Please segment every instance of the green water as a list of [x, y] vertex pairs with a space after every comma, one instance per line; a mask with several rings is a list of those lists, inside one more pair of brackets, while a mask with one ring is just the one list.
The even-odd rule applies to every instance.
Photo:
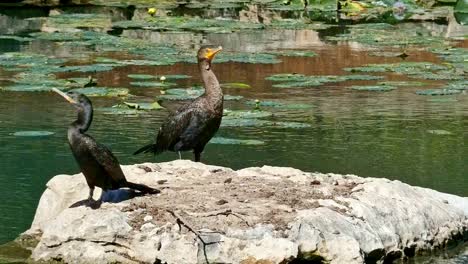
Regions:
[[[402, 87], [389, 92], [372, 92], [351, 90], [350, 85], [374, 84], [378, 81], [350, 81], [325, 84], [319, 87], [295, 89], [276, 89], [264, 78], [277, 73], [300, 73], [308, 75], [338, 75], [349, 74], [342, 69], [372, 63], [402, 63], [402, 58], [370, 56], [368, 50], [355, 43], [327, 41], [325, 37], [348, 32], [348, 27], [337, 26], [327, 30], [305, 30], [273, 29], [256, 32], [244, 31], [227, 34], [207, 33], [179, 33], [149, 32], [142, 30], [124, 30], [112, 33], [127, 37], [143, 39], [148, 42], [174, 44], [191, 51], [194, 57], [196, 48], [202, 43], [222, 45], [226, 51], [261, 52], [266, 50], [289, 49], [309, 50], [318, 53], [315, 57], [279, 57], [281, 63], [273, 64], [218, 63], [214, 65], [214, 71], [221, 83], [238, 82], [249, 84], [252, 89], [228, 89], [225, 93], [244, 96], [241, 101], [226, 101], [225, 109], [253, 109], [244, 101], [255, 99], [294, 103], [305, 103], [314, 105], [309, 109], [261, 108], [274, 114], [269, 120], [301, 122], [312, 126], [298, 129], [265, 126], [245, 127], [222, 127], [216, 135], [229, 138], [262, 140], [264, 145], [228, 145], [208, 144], [202, 157], [204, 163], [236, 168], [264, 165], [289, 166], [308, 171], [354, 174], [365, 177], [384, 177], [463, 196], [468, 196], [467, 155], [468, 96], [463, 92], [458, 95], [435, 97], [417, 95], [416, 90], [443, 87], [448, 81], [421, 80], [426, 84], [423, 88], [414, 86]], [[36, 206], [48, 180], [56, 174], [73, 174], [79, 172], [68, 146], [66, 138], [67, 125], [75, 119], [74, 109], [57, 95], [49, 92], [0, 92], [0, 243], [10, 241], [30, 226]], [[109, 115], [97, 110], [89, 134], [110, 147], [122, 164], [169, 161], [178, 158], [175, 153], [165, 153], [156, 157], [149, 155], [132, 156], [135, 150], [152, 140], [158, 127], [168, 114], [167, 110], [142, 112], [136, 115]], [[134, 101], [152, 101], [161, 91], [156, 88], [140, 88], [132, 86], [127, 75], [136, 73], [157, 75], [186, 74], [193, 78], [177, 81], [177, 87], [186, 87], [200, 83], [196, 64], [178, 63], [171, 66], [123, 66], [110, 71], [94, 73], [57, 73], [58, 78], [93, 76], [101, 87], [129, 87]], [[58, 57], [84, 56], [73, 64], [83, 64], [99, 56], [118, 59], [141, 58], [124, 50], [120, 52], [106, 52], [95, 46], [64, 45], [44, 40], [20, 41], [1, 39], [0, 54], [7, 52], [33, 52]], [[10, 10], [0, 17], [0, 33], [24, 36], [40, 29], [33, 23], [25, 19], [28, 15], [15, 16], [15, 11]], [[405, 61], [444, 63], [438, 56], [424, 50], [409, 47], [407, 51], [410, 55]], [[446, 25], [429, 22], [422, 26], [437, 36], [448, 36], [450, 27]], [[109, 107], [122, 102], [121, 98], [92, 97], [94, 108]], [[13, 132], [30, 131], [51, 131], [53, 135], [41, 137], [17, 137]], [[9, 80], [16, 73], [0, 69], [0, 87], [11, 84]], [[385, 80], [396, 81], [419, 80], [393, 73], [384, 73]], [[468, 29], [463, 26], [455, 36], [466, 36]], [[461, 47], [468, 46], [467, 40], [458, 40], [454, 44]], [[174, 108], [178, 102], [166, 102], [167, 107]], [[32, 16], [44, 16], [42, 12], [26, 13]], [[182, 158], [191, 159], [192, 153], [184, 153]], [[442, 134], [433, 131], [443, 130]]]

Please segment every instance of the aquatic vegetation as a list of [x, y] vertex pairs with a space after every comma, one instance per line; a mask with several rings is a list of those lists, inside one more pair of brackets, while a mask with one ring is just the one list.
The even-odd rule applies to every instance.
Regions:
[[449, 82], [447, 85], [447, 89], [460, 90], [468, 90], [468, 80], [460, 80], [462, 81], [457, 81]]
[[443, 79], [443, 74], [437, 74], [432, 71], [439, 71], [448, 70], [449, 66], [445, 65], [441, 65], [428, 62], [399, 62], [401, 63], [383, 64], [370, 64], [359, 67], [344, 68], [345, 71], [356, 72], [393, 72], [401, 74], [405, 74], [410, 77], [427, 79], [439, 77]]
[[139, 114], [146, 112], [135, 109], [130, 109], [128, 108], [126, 109], [118, 107], [104, 107], [102, 108], [96, 108], [95, 111], [101, 112], [106, 115], [117, 115], [134, 116], [141, 115]]
[[440, 95], [452, 95], [461, 93], [461, 90], [449, 89], [429, 89], [427, 90], [420, 90], [416, 91], [416, 94], [421, 95], [437, 96]]
[[141, 29], [159, 31], [185, 31], [202, 32], [225, 33], [229, 33], [240, 30], [248, 30], [263, 29], [265, 25], [258, 23], [254, 23], [242, 22], [238, 20], [224, 19], [206, 19], [195, 17], [183, 16], [185, 17], [167, 16], [165, 17], [149, 17], [143, 20], [127, 20], [114, 22], [112, 26], [115, 28], [134, 29]]
[[148, 87], [161, 88], [165, 88], [170, 87], [176, 85], [175, 83], [167, 82], [146, 81], [139, 81], [137, 82], [130, 82], [130, 85], [134, 86], [143, 87]]
[[270, 76], [265, 79], [280, 82], [282, 83], [274, 84], [273, 83], [272, 87], [279, 88], [299, 88], [314, 87], [319, 86], [326, 83], [341, 82], [353, 80], [379, 80], [384, 78], [383, 76], [365, 75], [340, 75], [342, 76], [334, 75], [329, 75], [319, 76], [321, 75], [313, 76], [308, 76], [300, 74], [277, 74]]
[[251, 88], [251, 86], [247, 84], [243, 83], [223, 83], [219, 85], [222, 87], [220, 88], [231, 89], [242, 89]]
[[96, 87], [92, 87], [90, 88], [82, 88], [72, 89], [71, 92], [75, 92], [83, 94], [90, 97], [97, 97], [101, 96], [112, 97], [117, 97], [126, 96], [129, 94], [129, 90], [126, 88], [116, 88]]
[[330, 41], [352, 41], [371, 46], [396, 46], [405, 47], [414, 45], [419, 46], [423, 45], [426, 46], [434, 46], [438, 47], [444, 45], [444, 40], [443, 36], [434, 36], [430, 30], [420, 25], [409, 25], [401, 24], [393, 25], [382, 23], [378, 23], [374, 24], [362, 24], [350, 26], [349, 32], [343, 34], [339, 34], [335, 36], [329, 36], [325, 38]]
[[412, 86], [410, 87], [419, 86], [423, 86], [427, 85], [426, 83], [414, 81], [386, 81], [382, 82], [378, 82], [377, 85], [382, 85], [399, 86]]
[[0, 35], [0, 40], [4, 39], [13, 40], [21, 42], [28, 42], [33, 40], [33, 38], [23, 37], [12, 35]]
[[274, 101], [249, 100], [244, 103], [248, 105], [253, 105], [257, 107], [271, 107], [285, 109], [309, 109], [314, 107], [315, 106], [311, 104], [297, 103], [285, 103]]
[[219, 54], [214, 62], [218, 63], [233, 62], [245, 63], [264, 64], [271, 64], [280, 63], [281, 61], [274, 55], [266, 53], [245, 53], [241, 52], [237, 53], [229, 52], [224, 52]]
[[[200, 96], [204, 93], [204, 88], [200, 86], [193, 86], [195, 87], [183, 88], [176, 88], [168, 89], [162, 92], [162, 94], [158, 96], [159, 99], [166, 100], [191, 100], [196, 98]], [[243, 98], [242, 96], [233, 96], [228, 94], [224, 95], [224, 101], [235, 100], [239, 100]]]
[[436, 129], [438, 130], [427, 130], [427, 134], [428, 133], [436, 135], [452, 135], [452, 132], [446, 130], [442, 130]]
[[249, 139], [238, 139], [219, 137], [213, 137], [209, 142], [209, 143], [214, 144], [219, 144], [238, 145], [262, 145], [266, 143], [264, 141]]
[[67, 31], [68, 29], [79, 28], [109, 28], [111, 25], [111, 19], [109, 15], [100, 14], [92, 13], [94, 14], [76, 13], [65, 13], [61, 14], [47, 17], [45, 26], [55, 29], [54, 31]]
[[232, 110], [224, 109], [223, 114], [224, 118], [233, 119], [243, 119], [258, 118], [262, 118], [269, 117], [273, 115], [272, 113], [267, 111], [253, 110]]
[[146, 80], [155, 79], [155, 76], [154, 75], [144, 74], [128, 74], [127, 76], [132, 79], [142, 80]]
[[370, 91], [381, 92], [390, 91], [396, 89], [396, 87], [395, 86], [385, 85], [370, 85], [364, 86], [366, 85], [360, 86], [355, 85], [350, 87], [351, 89], [361, 91]]
[[24, 137], [42, 137], [49, 136], [55, 134], [54, 132], [46, 131], [19, 131], [13, 133], [13, 136]]
[[311, 127], [311, 125], [306, 123], [294, 122], [290, 122], [272, 121], [253, 118], [223, 118], [221, 125], [223, 127], [250, 127], [254, 126], [265, 127], [265, 126], [281, 128], [306, 128]]
[[148, 103], [144, 102], [140, 103], [124, 102], [122, 103], [112, 107], [129, 108], [139, 110], [155, 110], [162, 109], [165, 108], [161, 106], [158, 102]]
[[302, 19], [276, 19], [272, 21], [271, 22], [271, 23], [266, 25], [265, 24], [266, 28], [279, 29], [300, 29], [321, 30], [327, 29], [334, 26], [332, 25], [314, 22], [313, 24], [310, 20]]

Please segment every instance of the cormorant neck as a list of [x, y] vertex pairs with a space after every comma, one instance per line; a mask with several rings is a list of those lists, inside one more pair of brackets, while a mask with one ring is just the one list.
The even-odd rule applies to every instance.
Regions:
[[211, 62], [207, 60], [202, 60], [200, 61], [199, 62], [199, 69], [204, 83], [205, 89], [205, 95], [209, 97], [223, 98], [223, 94], [218, 81], [215, 75], [211, 69]]
[[93, 110], [91, 105], [87, 105], [83, 107], [79, 107], [77, 120], [72, 123], [72, 127], [78, 130], [82, 133], [88, 130], [91, 124], [93, 116]]

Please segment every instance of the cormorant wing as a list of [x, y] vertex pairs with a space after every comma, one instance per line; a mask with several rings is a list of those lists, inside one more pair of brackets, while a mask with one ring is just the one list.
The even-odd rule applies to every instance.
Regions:
[[179, 142], [186, 133], [187, 129], [191, 129], [194, 119], [197, 119], [197, 107], [191, 107], [189, 104], [188, 106], [178, 110], [177, 112], [170, 116], [166, 122], [162, 125], [158, 134], [156, 144], [156, 152], [159, 152], [173, 148], [175, 144]]
[[90, 140], [95, 142], [90, 148], [90, 152], [93, 157], [115, 182], [120, 182], [125, 179], [125, 176], [116, 157], [112, 153], [107, 147], [98, 143], [93, 140]]

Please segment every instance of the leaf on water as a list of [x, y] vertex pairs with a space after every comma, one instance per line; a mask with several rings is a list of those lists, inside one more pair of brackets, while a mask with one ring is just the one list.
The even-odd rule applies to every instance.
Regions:
[[436, 135], [452, 135], [452, 132], [445, 130], [427, 130], [428, 133]]
[[246, 118], [244, 119], [258, 118], [262, 118], [269, 117], [273, 115], [272, 113], [267, 111], [253, 110], [234, 110], [224, 109], [223, 114], [225, 119], [226, 118], [235, 119], [240, 118], [238, 119]]
[[127, 106], [129, 108], [140, 110], [152, 110], [163, 109], [163, 108], [158, 102], [148, 103], [139, 103], [123, 102], [123, 104]]
[[263, 141], [250, 139], [244, 140], [246, 139], [236, 139], [220, 137], [215, 137], [211, 139], [209, 143], [216, 144], [220, 144], [239, 145], [262, 145], [266, 142]]
[[14, 136], [23, 137], [40, 137], [49, 136], [54, 134], [54, 132], [44, 131], [20, 131], [13, 133]]
[[430, 102], [443, 103], [455, 102], [459, 101], [455, 98], [438, 97], [434, 98], [430, 98], [426, 100]]
[[387, 86], [385, 85], [394, 86], [423, 86], [427, 85], [426, 83], [414, 81], [385, 81], [383, 82], [378, 82], [377, 85], [382, 85]]
[[464, 80], [460, 81], [453, 81], [448, 83], [447, 88], [447, 89], [460, 90], [468, 90], [468, 80]]
[[224, 101], [237, 101], [242, 99], [244, 97], [242, 96], [235, 96], [226, 94], [225, 96], [224, 94]]
[[307, 76], [303, 75], [304, 74], [290, 73], [284, 73], [282, 74], [276, 74], [269, 76], [265, 78], [267, 80], [280, 82], [285, 81], [283, 82], [290, 81], [303, 81], [307, 80]]
[[165, 88], [176, 85], [175, 83], [168, 82], [164, 82], [146, 81], [141, 81], [139, 82], [130, 82], [130, 85], [134, 86], [143, 87], [152, 87], [161, 88]]
[[259, 119], [253, 118], [223, 118], [221, 125], [221, 126], [226, 127], [245, 127], [258, 126], [263, 127], [267, 126], [281, 128], [306, 128], [311, 127], [311, 125], [306, 123], [294, 122], [279, 122]]
[[127, 76], [132, 79], [145, 80], [155, 79], [156, 77], [154, 75], [144, 74], [128, 74]]
[[255, 100], [251, 100], [244, 102], [248, 105], [252, 105], [262, 107], [272, 107], [286, 109], [309, 109], [315, 107], [311, 104], [299, 103], [284, 103], [273, 101], [263, 101], [259, 100], [258, 102]]
[[110, 115], [121, 115], [132, 116], [136, 116], [143, 112], [143, 113], [146, 111], [141, 111], [134, 109], [125, 109], [118, 107], [105, 107], [103, 108], [97, 108], [94, 110], [101, 112], [103, 112], [103, 114]]
[[396, 87], [395, 86], [385, 85], [375, 85], [361, 86], [355, 85], [350, 87], [351, 89], [361, 91], [372, 91], [381, 92], [390, 91], [396, 89]]
[[240, 89], [251, 88], [251, 86], [247, 84], [243, 83], [224, 83], [220, 85], [222, 88], [233, 89]]
[[449, 89], [430, 89], [426, 90], [420, 90], [416, 91], [416, 94], [421, 95], [438, 96], [447, 95], [451, 95], [458, 94], [462, 92], [461, 90]]
[[71, 92], [74, 92], [83, 94], [90, 97], [97, 97], [101, 96], [110, 97], [119, 97], [126, 96], [129, 94], [129, 90], [126, 88], [116, 88], [96, 87], [92, 87], [90, 88], [84, 88], [72, 89]]

